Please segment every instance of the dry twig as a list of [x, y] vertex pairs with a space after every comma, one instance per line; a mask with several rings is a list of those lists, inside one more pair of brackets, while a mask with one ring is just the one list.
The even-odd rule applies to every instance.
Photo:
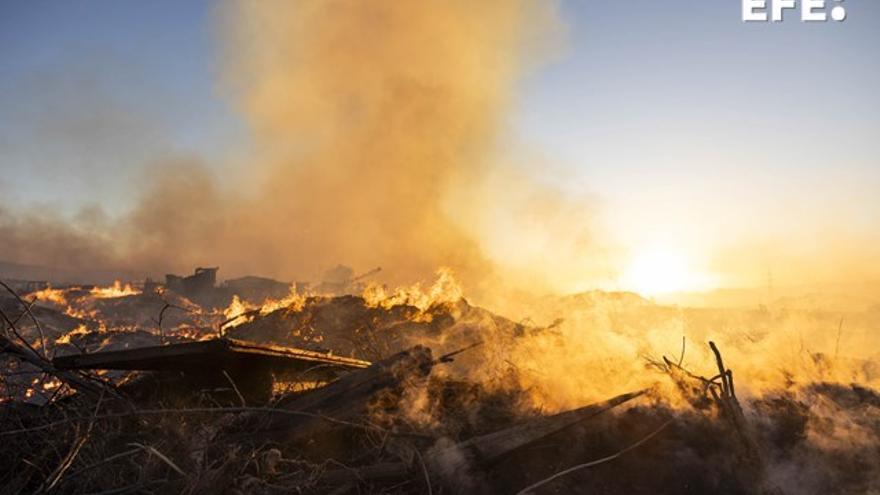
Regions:
[[[216, 408], [154, 409], [131, 410], [117, 413], [110, 413], [94, 416], [95, 420], [103, 420], [143, 415], [186, 414], [225, 414], [248, 413], [262, 413], [306, 417], [323, 420], [332, 423], [361, 429], [385, 431], [385, 429], [367, 422], [357, 423], [338, 419], [320, 414], [307, 412], [265, 407], [218, 407]], [[0, 436], [6, 436], [41, 431], [68, 424], [76, 420], [89, 419], [82, 417], [73, 417], [48, 423], [39, 426], [5, 431], [0, 431]]]
[[523, 495], [530, 492], [555, 480], [576, 471], [608, 462], [616, 459], [628, 452], [637, 448], [661, 432], [673, 422], [673, 419], [669, 419], [658, 428], [643, 438], [614, 454], [586, 463], [571, 467], [533, 484], [517, 492], [517, 495]]
[[44, 359], [48, 359], [48, 350], [46, 347], [46, 343], [43, 329], [37, 318], [33, 314], [31, 310], [31, 304], [26, 302], [9, 286], [0, 279], [0, 286], [4, 287], [23, 307], [25, 312], [30, 318], [34, 324], [38, 332], [40, 339], [40, 343]]

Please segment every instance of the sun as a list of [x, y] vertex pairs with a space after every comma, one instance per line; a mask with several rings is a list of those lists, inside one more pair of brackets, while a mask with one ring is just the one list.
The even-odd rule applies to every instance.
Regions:
[[677, 292], [696, 291], [706, 289], [709, 284], [709, 278], [706, 274], [695, 268], [691, 258], [686, 255], [681, 251], [668, 248], [650, 248], [636, 253], [629, 263], [620, 280], [621, 285], [626, 289], [650, 296]]

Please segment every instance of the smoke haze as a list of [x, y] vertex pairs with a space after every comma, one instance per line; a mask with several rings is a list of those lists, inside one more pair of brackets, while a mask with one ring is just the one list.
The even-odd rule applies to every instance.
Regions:
[[[512, 205], [523, 214], [522, 198], [527, 205], [554, 194], [512, 178], [493, 163], [518, 78], [554, 47], [558, 25], [553, 4], [533, 1], [370, 3], [343, 1], [318, 3], [228, 2], [217, 11], [222, 58], [221, 88], [242, 116], [252, 137], [239, 171], [228, 177], [214, 177], [215, 168], [186, 157], [154, 157], [134, 210], [118, 219], [69, 223], [59, 212], [5, 213], [0, 221], [7, 240], [4, 256], [23, 263], [131, 267], [147, 271], [184, 270], [199, 264], [220, 264], [227, 275], [250, 272], [286, 277], [309, 277], [340, 261], [362, 269], [383, 265], [391, 282], [400, 283], [429, 275], [440, 266], [451, 266], [466, 280], [504, 260], [500, 250], [480, 235], [487, 222]], [[504, 233], [510, 243], [520, 226], [512, 223]]]
[[[81, 270], [97, 268], [156, 275], [190, 271], [194, 266], [221, 265], [221, 277], [255, 274], [290, 280], [315, 280], [326, 269], [342, 262], [362, 272], [381, 265], [383, 281], [396, 285], [429, 278], [439, 266], [451, 266], [471, 297], [490, 295], [500, 286], [540, 291], [572, 292], [596, 287], [633, 290], [682, 274], [663, 272], [666, 259], [653, 253], [655, 240], [670, 240], [673, 253], [714, 276], [709, 283], [686, 290], [774, 285], [876, 280], [876, 233], [872, 228], [871, 183], [826, 192], [827, 184], [801, 178], [782, 184], [755, 177], [719, 175], [712, 187], [696, 186], [682, 177], [657, 175], [688, 153], [641, 157], [655, 175], [628, 178], [606, 197], [627, 189], [655, 193], [609, 205], [580, 189], [572, 195], [559, 185], [585, 179], [564, 177], [552, 158], [536, 157], [510, 127], [526, 77], [564, 47], [566, 34], [554, 2], [523, 1], [390, 3], [336, 2], [227, 2], [218, 5], [212, 21], [217, 55], [216, 89], [235, 112], [242, 128], [238, 140], [228, 140], [209, 156], [191, 152], [169, 133], [171, 109], [182, 102], [150, 84], [133, 61], [107, 55], [81, 54], [88, 63], [68, 62], [15, 83], [45, 96], [40, 112], [29, 108], [34, 94], [23, 92], [0, 124], [0, 144], [11, 165], [0, 181], [5, 198], [0, 223], [4, 240], [0, 260]], [[27, 166], [43, 180], [36, 191], [18, 186], [16, 178]], [[746, 197], [731, 193], [728, 180], [770, 188]], [[627, 279], [627, 264], [645, 254], [648, 271]], [[721, 149], [708, 149], [729, 169], [736, 168]], [[808, 184], [817, 201], [799, 198]], [[194, 112], [195, 127], [212, 116]], [[113, 89], [98, 83], [108, 76], [118, 83]], [[620, 160], [632, 159], [630, 150], [618, 150]], [[147, 105], [131, 105], [127, 99], [142, 99]]]

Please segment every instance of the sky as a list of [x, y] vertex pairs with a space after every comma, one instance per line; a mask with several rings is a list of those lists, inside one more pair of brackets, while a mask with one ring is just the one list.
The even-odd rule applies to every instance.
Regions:
[[[594, 198], [596, 211], [584, 216], [601, 223], [610, 247], [629, 253], [630, 261], [619, 281], [649, 291], [702, 289], [720, 285], [756, 285], [773, 269], [783, 279], [806, 264], [832, 255], [860, 260], [849, 269], [859, 273], [879, 250], [868, 245], [880, 239], [880, 59], [880, 3], [873, 0], [846, 0], [847, 21], [803, 24], [792, 11], [784, 23], [746, 24], [740, 20], [740, 1], [563, 1], [559, 7], [565, 31], [554, 54], [520, 79], [508, 126], [515, 148], [539, 163], [537, 178], [558, 186], [565, 196]], [[18, 2], [0, 1], [0, 191], [7, 205], [34, 205], [71, 212], [97, 204], [110, 216], [130, 209], [146, 168], [156, 155], [193, 156], [221, 172], [235, 161], [235, 144], [248, 140], [248, 132], [219, 85], [213, 2], [75, 0]], [[836, 263], [815, 279], [832, 279], [844, 269]], [[654, 287], [651, 280], [677, 278], [677, 285]]]
[[781, 24], [746, 24], [741, 21], [738, 1], [668, 2], [633, 1], [627, 2], [569, 2], [562, 5], [568, 28], [568, 48], [557, 63], [545, 68], [530, 81], [516, 121], [519, 135], [566, 168], [579, 193], [595, 191], [604, 199], [603, 210], [630, 248], [655, 244], [660, 251], [694, 245], [707, 266], [731, 261], [726, 247], [745, 237], [764, 243], [740, 270], [748, 279], [729, 283], [751, 284], [779, 262], [770, 245], [781, 238], [802, 244], [801, 253], [822, 242], [815, 238], [851, 233], [856, 239], [875, 239], [880, 223], [880, 140], [880, 60], [875, 52], [880, 43], [880, 2], [846, 1], [849, 15], [844, 23], [803, 24], [795, 14]]
[[0, 2], [0, 126], [4, 191], [16, 201], [48, 203], [74, 210], [99, 198], [110, 211], [124, 209], [140, 179], [138, 172], [152, 156], [165, 153], [194, 154], [213, 162], [243, 130], [216, 88], [216, 55], [209, 2], [75, 0], [70, 2], [41, 0], [34, 2]]

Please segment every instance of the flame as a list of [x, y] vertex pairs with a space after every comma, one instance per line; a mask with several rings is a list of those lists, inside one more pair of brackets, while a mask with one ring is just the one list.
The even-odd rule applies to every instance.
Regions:
[[215, 332], [207, 332], [203, 329], [186, 325], [181, 325], [168, 333], [182, 339], [196, 341], [208, 340], [215, 337]]
[[[82, 297], [78, 297], [71, 294], [71, 291], [78, 290], [78, 287], [74, 287], [63, 289], [49, 287], [32, 293], [26, 296], [32, 300], [53, 304], [63, 308], [65, 314], [74, 318], [81, 319], [96, 319], [98, 313], [93, 309], [89, 310], [83, 307]], [[90, 293], [94, 298], [115, 297], [102, 294], [109, 294], [116, 286], [104, 289], [100, 288], [94, 288]], [[127, 284], [125, 288], [119, 287], [119, 291], [134, 290]]]
[[93, 288], [90, 292], [93, 297], [101, 299], [108, 298], [116, 298], [140, 294], [140, 290], [134, 289], [130, 284], [126, 283], [123, 287], [119, 280], [116, 280], [112, 286], [104, 288], [98, 287]]
[[306, 301], [307, 296], [296, 291], [295, 286], [291, 285], [288, 293], [285, 297], [278, 299], [269, 298], [260, 305], [253, 304], [243, 300], [236, 294], [228, 306], [222, 312], [227, 323], [223, 327], [231, 328], [253, 320], [257, 313], [260, 315], [266, 315], [280, 309], [288, 309], [297, 311], [302, 309]]
[[56, 304], [60, 306], [68, 306], [67, 298], [64, 290], [47, 287], [46, 289], [40, 290], [32, 293], [28, 296], [32, 299], [43, 302], [48, 302]]
[[385, 286], [374, 284], [368, 285], [361, 294], [367, 305], [371, 307], [389, 309], [398, 305], [407, 305], [414, 306], [424, 311], [430, 307], [437, 304], [457, 302], [463, 298], [463, 291], [452, 270], [446, 267], [442, 267], [436, 271], [437, 279], [427, 291], [423, 291], [420, 282], [408, 287], [398, 288], [389, 293]]
[[233, 326], [245, 322], [239, 320], [247, 320], [241, 317], [246, 313], [247, 313], [256, 309], [256, 307], [244, 301], [237, 295], [234, 295], [229, 305], [222, 312], [226, 320], [230, 322], [229, 325]]
[[70, 344], [73, 337], [89, 334], [89, 331], [85, 324], [81, 324], [69, 332], [62, 335], [55, 340], [55, 344], [59, 345]]
[[43, 391], [51, 391], [57, 389], [61, 385], [61, 381], [56, 378], [52, 378], [42, 383], [42, 387]]
[[77, 307], [77, 304], [71, 304], [66, 307], [64, 311], [67, 315], [75, 318], [83, 320], [90, 319], [99, 319], [97, 311], [94, 309], [86, 309], [81, 307]]
[[302, 309], [306, 301], [306, 295], [298, 293], [295, 286], [291, 284], [288, 295], [280, 299], [268, 299], [260, 308], [260, 314], [265, 315], [282, 308], [286, 308], [297, 311]]

